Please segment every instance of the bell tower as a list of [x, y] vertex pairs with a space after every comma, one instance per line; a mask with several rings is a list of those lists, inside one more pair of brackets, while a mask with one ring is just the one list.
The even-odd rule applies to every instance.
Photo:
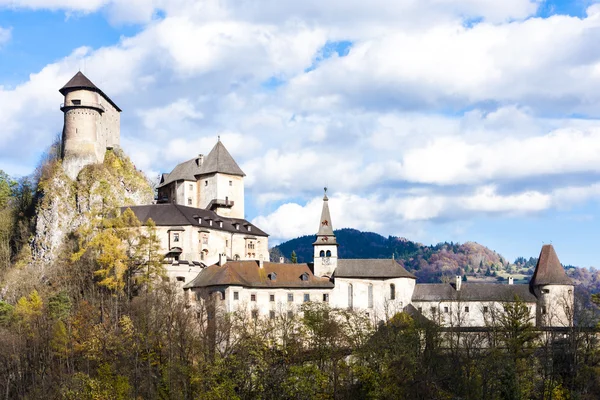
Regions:
[[338, 251], [338, 245], [333, 230], [328, 203], [327, 188], [324, 188], [325, 194], [324, 194], [322, 211], [320, 221], [319, 229], [317, 235], [316, 240], [313, 244], [314, 254], [314, 275], [331, 277], [337, 267]]

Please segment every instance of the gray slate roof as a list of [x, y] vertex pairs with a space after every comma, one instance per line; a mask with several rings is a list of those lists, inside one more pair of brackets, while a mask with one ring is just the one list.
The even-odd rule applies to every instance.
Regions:
[[446, 301], [491, 301], [506, 302], [515, 301], [515, 296], [525, 302], [537, 302], [535, 295], [530, 290], [529, 284], [515, 284], [511, 285], [505, 284], [483, 283], [473, 283], [463, 282], [460, 291], [457, 291], [454, 284], [416, 284], [411, 301], [429, 301], [433, 302]]
[[538, 261], [534, 273], [530, 282], [532, 286], [552, 284], [573, 285], [572, 280], [567, 275], [559, 260], [555, 251], [552, 245], [549, 244], [542, 247]]
[[58, 91], [64, 95], [73, 90], [84, 89], [90, 90], [98, 93], [102, 95], [117, 111], [121, 112], [122, 110], [100, 89], [94, 84], [80, 71], [79, 71]]
[[[269, 235], [245, 219], [231, 218], [220, 216], [213, 211], [204, 209], [184, 206], [172, 203], [166, 204], [159, 204], [124, 207], [120, 208], [123, 213], [129, 207], [143, 224], [151, 218], [157, 226], [185, 226], [190, 225], [209, 229], [246, 234], [253, 236], [267, 236]], [[218, 223], [214, 221], [222, 221], [224, 227], [220, 228]], [[213, 219], [213, 225], [209, 225], [208, 219]], [[198, 224], [198, 217], [202, 218], [202, 223]], [[239, 224], [239, 230], [235, 228], [235, 224]], [[248, 226], [251, 226], [251, 231], [246, 230]]]
[[179, 180], [196, 181], [198, 175], [203, 175], [216, 173], [220, 173], [238, 176], [245, 176], [245, 174], [241, 169], [227, 150], [220, 140], [219, 140], [210, 152], [204, 159], [201, 165], [199, 156], [179, 164], [169, 174], [165, 174], [159, 187], [162, 187]]
[[394, 278], [406, 278], [417, 279], [414, 275], [410, 273], [401, 265], [396, 261], [392, 259], [338, 259], [337, 263], [337, 267], [334, 273], [334, 277], [343, 278], [373, 278], [377, 279]]

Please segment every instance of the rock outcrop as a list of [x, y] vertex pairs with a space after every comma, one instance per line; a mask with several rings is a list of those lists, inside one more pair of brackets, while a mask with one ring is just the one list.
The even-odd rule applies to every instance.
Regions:
[[103, 164], [89, 165], [82, 169], [75, 180], [71, 180], [66, 174], [60, 162], [53, 165], [48, 177], [40, 181], [38, 189], [42, 197], [38, 205], [36, 219], [36, 232], [32, 242], [32, 264], [43, 270], [56, 261], [62, 245], [83, 225], [96, 215], [120, 206], [150, 204], [153, 199], [153, 191], [143, 173], [137, 170], [128, 158], [121, 150], [107, 150]]

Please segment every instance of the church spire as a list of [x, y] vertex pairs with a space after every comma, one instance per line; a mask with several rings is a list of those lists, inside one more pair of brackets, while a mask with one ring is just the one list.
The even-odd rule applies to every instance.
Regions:
[[327, 187], [324, 188], [324, 193], [322, 210], [319, 227], [317, 235], [317, 241], [313, 244], [336, 244], [336, 241], [334, 233], [329, 209], [327, 193]]

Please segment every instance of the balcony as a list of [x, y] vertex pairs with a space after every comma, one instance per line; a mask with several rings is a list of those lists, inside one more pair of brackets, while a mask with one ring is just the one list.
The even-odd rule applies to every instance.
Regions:
[[209, 203], [207, 208], [212, 210], [214, 208], [223, 207], [230, 208], [234, 206], [234, 201], [230, 200], [226, 198], [227, 199], [214, 199]]
[[104, 107], [100, 104], [99, 103], [85, 102], [77, 101], [73, 101], [69, 103], [61, 103], [60, 106], [60, 110], [64, 112], [70, 110], [70, 109], [81, 108], [91, 108], [96, 110], [102, 113], [106, 111]]

